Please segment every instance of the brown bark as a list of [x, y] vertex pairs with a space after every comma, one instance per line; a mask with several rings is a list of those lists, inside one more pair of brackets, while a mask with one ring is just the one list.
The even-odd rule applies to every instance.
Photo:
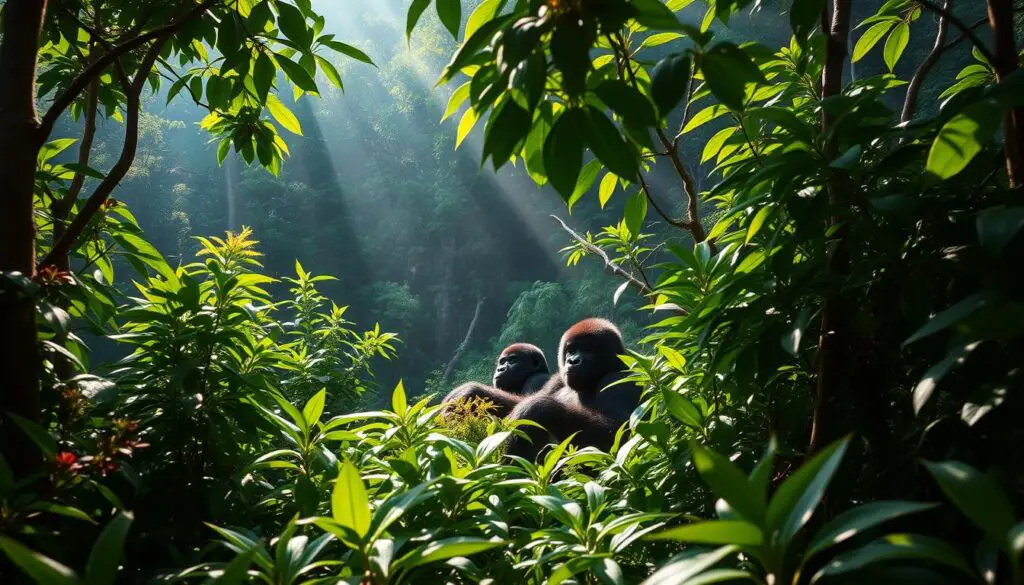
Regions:
[[908, 87], [901, 116], [901, 123], [907, 123], [912, 119], [916, 111], [918, 97], [925, 78], [934, 66], [945, 49], [945, 44], [950, 22], [949, 13], [953, 8], [954, 0], [946, 0], [943, 6], [944, 14], [940, 15], [934, 44], [931, 51], [922, 62], [916, 71]]
[[[846, 228], [843, 224], [835, 234], [836, 244], [828, 260], [828, 272], [833, 281], [833, 289], [827, 296], [823, 305], [817, 364], [817, 383], [809, 449], [809, 454], [813, 454], [828, 443], [842, 435], [850, 427], [849, 418], [843, 415], [844, 407], [850, 400], [850, 336], [846, 304], [840, 293], [841, 281], [849, 269], [849, 255]], [[826, 43], [826, 53], [822, 76], [822, 100], [842, 92], [842, 73], [847, 54], [847, 41], [850, 24], [851, 0], [834, 0]], [[836, 213], [844, 207], [845, 199], [840, 178], [830, 177], [827, 186], [829, 202], [834, 214], [830, 221], [830, 225], [838, 225], [844, 220]], [[831, 115], [822, 110], [822, 134], [827, 135], [834, 122]], [[834, 159], [838, 153], [835, 143], [829, 143], [825, 153], [828, 161]]]
[[[39, 143], [36, 139], [39, 126], [35, 105], [35, 73], [39, 40], [46, 9], [47, 0], [8, 0], [4, 10], [2, 40], [0, 47], [0, 184], [4, 190], [0, 202], [0, 273], [18, 272], [29, 277], [34, 276], [35, 258], [33, 212], [34, 182]], [[0, 370], [3, 374], [1, 409], [35, 421], [39, 416], [39, 356], [37, 351], [34, 301], [30, 298], [0, 286]], [[6, 460], [17, 475], [23, 475], [38, 466], [39, 458], [35, 446], [8, 417], [0, 418], [0, 448]]]
[[140, 112], [140, 94], [163, 45], [172, 33], [167, 33], [151, 45], [143, 58], [134, 80], [129, 84], [122, 68], [117, 67], [118, 74], [126, 88], [126, 117], [125, 136], [120, 156], [106, 176], [92, 193], [60, 239], [54, 242], [53, 248], [41, 262], [40, 266], [53, 263], [60, 258], [67, 258], [78, 244], [81, 237], [86, 228], [130, 169], [135, 159], [138, 141], [138, 127]]
[[[987, 4], [989, 23], [992, 29], [996, 48], [994, 65], [997, 72], [997, 77], [1001, 81], [1014, 72], [1018, 66], [1018, 58], [1015, 43], [1014, 18], [1014, 9], [1012, 0], [987, 0]], [[1007, 113], [1004, 122], [1004, 149], [1010, 186], [1016, 188], [1024, 184], [1024, 154], [1021, 149], [1024, 144], [1024, 108], [1015, 108]]]

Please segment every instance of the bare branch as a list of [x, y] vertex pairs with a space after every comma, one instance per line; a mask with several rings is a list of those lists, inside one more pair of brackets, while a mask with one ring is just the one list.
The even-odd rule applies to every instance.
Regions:
[[[603, 261], [605, 270], [609, 273], [630, 283], [644, 296], [650, 296], [654, 294], [653, 289], [643, 281], [615, 263], [604, 250], [594, 244], [568, 226], [562, 219], [555, 215], [551, 215], [561, 226], [566, 233], [589, 253], [598, 257]], [[688, 313], [684, 308], [673, 305], [673, 311], [686, 315]]]
[[965, 23], [950, 11], [940, 7], [930, 0], [914, 0], [920, 6], [945, 18], [947, 18], [952, 25], [962, 32], [990, 63], [996, 64], [996, 57], [980, 39], [975, 34], [972, 27], [968, 27]]

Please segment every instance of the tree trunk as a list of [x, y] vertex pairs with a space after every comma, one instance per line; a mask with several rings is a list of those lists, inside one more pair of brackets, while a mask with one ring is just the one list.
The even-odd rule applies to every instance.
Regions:
[[[996, 61], [995, 66], [998, 78], [1001, 81], [1014, 72], [1018, 66], [1018, 58], [1015, 43], [1013, 0], [987, 0], [988, 15], [996, 46]], [[1004, 147], [1010, 186], [1016, 188], [1024, 185], [1024, 121], [1024, 108], [1017, 107], [1006, 114], [1004, 124], [1005, 134]]]
[[[814, 410], [808, 454], [812, 454], [846, 432], [850, 426], [848, 417], [843, 416], [844, 407], [849, 403], [851, 344], [846, 304], [841, 293], [841, 282], [849, 270], [849, 255], [846, 226], [841, 224], [835, 236], [838, 241], [828, 260], [828, 272], [832, 279], [832, 290], [825, 299], [822, 314], [817, 367], [817, 383]], [[851, 0], [834, 0], [831, 22], [827, 29], [827, 48], [822, 77], [822, 99], [841, 94], [842, 89], [842, 73], [847, 54], [847, 41], [850, 24]], [[831, 177], [827, 184], [829, 203], [833, 210], [832, 225], [840, 224], [845, 220], [837, 213], [843, 208], [845, 201], [841, 180]], [[833, 124], [832, 116], [822, 111], [822, 133], [826, 136]], [[829, 161], [837, 156], [835, 142], [829, 144], [825, 154]]]
[[[919, 93], [928, 74], [934, 66], [945, 49], [945, 44], [949, 26], [949, 17], [943, 14], [939, 19], [935, 40], [932, 49], [917, 69], [908, 87], [901, 115], [901, 123], [907, 123], [914, 117], [916, 110]], [[949, 14], [953, 9], [954, 0], [946, 0], [942, 9]]]
[[454, 372], [455, 367], [467, 349], [471, 341], [477, 325], [483, 303], [484, 305], [485, 297], [480, 297], [477, 302], [475, 308], [474, 313], [464, 338], [457, 347], [451, 359], [447, 365], [442, 380], [442, 386], [447, 386]]
[[[46, 9], [46, 0], [9, 0], [5, 6], [0, 54], [0, 181], [4, 193], [0, 201], [0, 273], [17, 272], [32, 278], [35, 270], [35, 233], [33, 219], [34, 182], [37, 158], [40, 146], [39, 121], [35, 108], [35, 73], [39, 40]], [[0, 283], [0, 370], [3, 374], [1, 409], [32, 420], [37, 420], [39, 409], [39, 364], [33, 299], [12, 290], [11, 282]], [[6, 417], [0, 424], [0, 449], [14, 472], [20, 476], [32, 470], [38, 463], [38, 454], [34, 444]]]

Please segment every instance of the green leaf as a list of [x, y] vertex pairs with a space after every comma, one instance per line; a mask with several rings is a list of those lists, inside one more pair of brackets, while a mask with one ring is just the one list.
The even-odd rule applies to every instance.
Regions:
[[310, 47], [313, 35], [311, 30], [307, 27], [305, 17], [297, 7], [286, 2], [276, 2], [275, 5], [279, 13], [278, 22], [278, 26], [285, 36], [296, 44], [306, 49]]
[[307, 401], [302, 411], [303, 418], [310, 429], [319, 421], [323, 413], [325, 407], [326, 393], [326, 388], [323, 388]]
[[738, 551], [738, 547], [732, 546], [726, 546], [707, 552], [690, 550], [674, 557], [642, 583], [642, 585], [680, 585], [687, 584], [722, 560]]
[[651, 96], [661, 116], [665, 117], [685, 96], [691, 73], [691, 61], [688, 55], [674, 54], [665, 57], [657, 64], [653, 71], [651, 81]]
[[479, 114], [472, 106], [465, 111], [460, 119], [457, 130], [456, 143], [455, 148], [458, 149], [461, 144], [469, 134], [475, 125], [479, 118]]
[[89, 585], [113, 585], [117, 576], [119, 563], [123, 552], [123, 546], [134, 517], [128, 512], [120, 512], [109, 522], [93, 545], [86, 568], [86, 580]]
[[929, 173], [942, 180], [950, 178], [961, 172], [982, 149], [985, 144], [991, 141], [1001, 122], [1002, 112], [994, 100], [983, 100], [973, 104], [952, 118], [943, 126], [932, 145], [928, 156], [926, 168]]
[[573, 207], [592, 187], [602, 169], [601, 163], [598, 159], [593, 159], [586, 164], [582, 169], [578, 178], [577, 183], [567, 203], [570, 212]]
[[599, 197], [600, 207], [603, 209], [614, 193], [618, 179], [614, 174], [609, 172], [603, 177], [599, 186]]
[[253, 69], [253, 85], [257, 92], [257, 96], [261, 102], [266, 102], [269, 92], [272, 87], [277, 70], [271, 58], [264, 52], [261, 51], [255, 62]]
[[856, 62], [863, 58], [893, 27], [896, 23], [892, 21], [884, 21], [876, 24], [869, 28], [860, 38], [855, 45], [853, 53], [852, 61]]
[[720, 104], [714, 104], [703, 109], [693, 116], [687, 123], [682, 132], [686, 134], [707, 123], [729, 112], [728, 108]]
[[76, 574], [71, 569], [52, 559], [29, 549], [16, 541], [4, 536], [0, 536], [0, 548], [13, 563], [34, 580], [37, 585], [76, 585], [80, 582]]
[[764, 543], [764, 536], [757, 526], [749, 522], [734, 520], [714, 520], [690, 524], [656, 533], [645, 538], [649, 540], [671, 540], [692, 543], [730, 545], [746, 547], [758, 547]]
[[399, 417], [404, 417], [408, 409], [408, 405], [403, 382], [400, 380], [393, 391], [391, 399], [392, 409]]
[[302, 135], [302, 129], [299, 121], [292, 111], [274, 94], [268, 94], [266, 102], [266, 106], [274, 120], [278, 122], [281, 126], [293, 134]]
[[441, 22], [454, 38], [458, 39], [461, 20], [461, 0], [436, 0], [436, 11]]
[[620, 133], [614, 124], [605, 114], [595, 107], [591, 106], [586, 109], [587, 126], [586, 124], [587, 143], [597, 158], [612, 172], [620, 177], [629, 181], [635, 181], [638, 174], [639, 165], [635, 151]]
[[239, 585], [243, 583], [248, 576], [248, 570], [257, 552], [257, 548], [252, 548], [237, 555], [225, 568], [223, 572], [214, 582], [217, 585]]
[[340, 466], [332, 495], [332, 517], [339, 524], [352, 530], [361, 537], [365, 536], [369, 530], [371, 519], [371, 513], [369, 499], [358, 469], [346, 458]]
[[958, 570], [974, 579], [973, 572], [956, 549], [941, 540], [923, 536], [908, 534], [896, 534], [887, 536], [872, 543], [844, 554], [840, 554], [814, 575], [810, 583], [814, 583], [822, 578], [848, 573], [877, 563], [898, 561], [911, 561], [932, 563]]
[[885, 62], [890, 71], [894, 69], [899, 59], [903, 53], [909, 41], [910, 31], [909, 23], [901, 22], [894, 27], [887, 40], [883, 52]]
[[747, 478], [739, 468], [726, 457], [693, 441], [691, 447], [693, 462], [701, 477], [711, 488], [715, 495], [723, 499], [739, 514], [750, 523], [761, 524], [765, 519], [765, 502], [748, 482]]
[[980, 309], [990, 304], [991, 300], [990, 296], [985, 292], [972, 295], [939, 313], [932, 318], [902, 343], [902, 347], [906, 347], [912, 343], [953, 326], [966, 319]]
[[275, 57], [280, 67], [295, 86], [304, 91], [317, 93], [318, 91], [315, 81], [305, 69], [295, 62], [279, 53], [275, 53]]
[[490, 155], [495, 172], [508, 162], [513, 152], [517, 152], [517, 147], [529, 132], [532, 119], [531, 114], [521, 107], [513, 100], [507, 100], [491, 115], [485, 134], [483, 149], [483, 162]]
[[57, 453], [57, 442], [44, 427], [37, 423], [11, 412], [5, 414], [10, 417], [34, 443], [45, 456], [53, 458]]
[[642, 126], [653, 126], [657, 124], [657, 116], [653, 107], [650, 102], [641, 92], [620, 80], [607, 80], [598, 85], [594, 91], [601, 100], [623, 119]]
[[721, 102], [731, 109], [737, 111], [743, 110], [747, 83], [767, 83], [763, 75], [756, 65], [744, 51], [732, 43], [719, 42], [702, 56], [701, 67], [707, 87]]
[[468, 18], [465, 33], [465, 38], [469, 38], [485, 23], [495, 17], [503, 3], [503, 0], [483, 0], [473, 11]]
[[432, 0], [413, 0], [407, 13], [406, 32], [407, 38], [410, 37], [423, 12], [428, 8]]
[[784, 481], [772, 498], [767, 511], [767, 525], [776, 535], [773, 540], [783, 551], [795, 535], [811, 518], [835, 472], [838, 468], [849, 442], [848, 437], [831, 444], [822, 450]]
[[937, 504], [897, 501], [877, 501], [858, 506], [845, 512], [827, 524], [813, 539], [803, 555], [805, 561], [815, 555], [831, 547], [857, 536], [874, 527], [897, 517], [935, 508]]
[[634, 18], [640, 24], [649, 28], [665, 30], [679, 29], [681, 24], [672, 11], [659, 0], [632, 0], [632, 4], [638, 11]]
[[330, 61], [318, 55], [315, 58], [317, 63], [328, 79], [334, 86], [340, 90], [344, 91], [344, 85], [340, 73], [334, 65]]
[[665, 32], [651, 35], [643, 39], [639, 47], [640, 49], [659, 46], [678, 39], [683, 38], [683, 34], [672, 32]]
[[761, 229], [774, 207], [767, 205], [764, 206], [755, 214], [748, 227], [745, 242], [748, 245]]
[[671, 415], [684, 424], [695, 429], [702, 429], [701, 415], [694, 404], [677, 392], [667, 389], [663, 389], [662, 394], [667, 409]]
[[647, 211], [647, 202], [645, 194], [641, 191], [638, 191], [628, 198], [624, 208], [624, 219], [626, 227], [633, 238], [640, 237]]
[[586, 114], [581, 109], [569, 109], [556, 119], [544, 143], [543, 152], [543, 165], [550, 183], [567, 202], [574, 190], [582, 165], [584, 142], [583, 133], [579, 130], [589, 124]]
[[394, 570], [408, 569], [451, 558], [467, 556], [499, 547], [505, 545], [503, 541], [488, 540], [474, 537], [453, 537], [430, 542], [412, 551], [394, 563]]
[[471, 82], [467, 81], [457, 88], [452, 94], [447, 103], [445, 111], [441, 121], [443, 121], [453, 115], [470, 96], [470, 92]]
[[371, 58], [363, 51], [349, 44], [331, 39], [320, 41], [326, 46], [337, 52], [345, 55], [351, 58], [369, 65], [375, 65]]
[[39, 152], [38, 159], [41, 163], [47, 161], [59, 154], [78, 141], [74, 138], [65, 138], [48, 142], [41, 147]]
[[1003, 248], [1014, 239], [1024, 226], [1024, 207], [1013, 207], [997, 206], [980, 211], [976, 220], [976, 228], [980, 242], [990, 255], [997, 258], [1001, 255]]
[[591, 64], [589, 51], [595, 39], [595, 26], [593, 22], [579, 19], [567, 14], [560, 19], [551, 39], [550, 48], [553, 63], [562, 75], [562, 88], [573, 98], [582, 95], [586, 87], [586, 78]]
[[701, 158], [701, 165], [715, 157], [721, 150], [727, 140], [737, 131], [737, 127], [731, 126], [720, 130], [708, 140], [704, 148]]
[[826, 5], [825, 0], [793, 0], [790, 10], [790, 23], [797, 40], [802, 46], [818, 24], [819, 24], [821, 15]]
[[960, 511], [985, 532], [989, 539], [994, 543], [998, 543], [1004, 550], [1008, 550], [1007, 538], [1016, 517], [1013, 506], [1004, 492], [991, 478], [968, 465], [957, 461], [927, 462], [923, 463], [946, 495]]
[[919, 414], [929, 400], [943, 377], [955, 368], [965, 362], [967, 357], [981, 344], [976, 341], [955, 344], [943, 359], [927, 370], [912, 392], [912, 401], [915, 414]]

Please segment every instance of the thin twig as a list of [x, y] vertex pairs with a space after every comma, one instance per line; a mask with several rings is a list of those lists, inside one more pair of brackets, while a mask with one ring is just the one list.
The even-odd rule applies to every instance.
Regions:
[[603, 262], [607, 271], [614, 275], [626, 280], [638, 288], [642, 294], [647, 295], [653, 294], [653, 290], [642, 281], [626, 270], [621, 267], [613, 261], [604, 250], [589, 241], [571, 228], [559, 217], [555, 215], [551, 215], [571, 237], [585, 249], [589, 253], [598, 256]]
[[974, 32], [971, 27], [969, 27], [960, 19], [950, 11], [940, 7], [930, 0], [914, 0], [920, 6], [941, 16], [950, 20], [948, 21], [965, 35], [986, 59], [990, 63], [994, 64], [997, 62], [995, 56], [981, 40], [977, 36]]

